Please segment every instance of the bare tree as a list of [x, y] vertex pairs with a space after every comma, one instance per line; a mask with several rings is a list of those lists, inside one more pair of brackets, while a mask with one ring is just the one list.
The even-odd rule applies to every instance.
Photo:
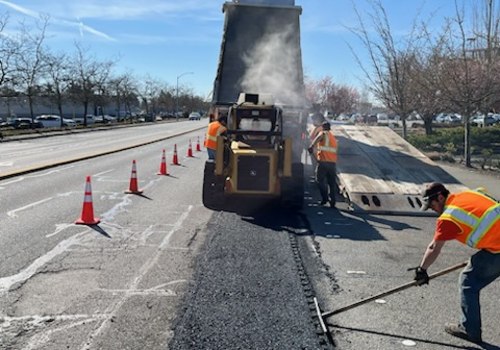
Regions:
[[47, 67], [45, 59], [45, 49], [43, 45], [45, 38], [46, 30], [48, 23], [48, 17], [42, 17], [41, 20], [36, 22], [37, 29], [33, 30], [21, 22], [21, 31], [18, 38], [19, 48], [15, 55], [15, 76], [16, 86], [18, 86], [26, 97], [29, 106], [31, 118], [34, 119], [33, 103], [34, 97], [38, 94], [40, 85], [40, 80], [45, 74]]
[[157, 79], [152, 78], [152, 77], [148, 75], [142, 80], [142, 84], [140, 84], [138, 91], [139, 96], [141, 99], [142, 105], [147, 115], [156, 114], [158, 106], [158, 102], [160, 95], [161, 91], [166, 88], [166, 84]]
[[0, 34], [1, 38], [0, 43], [0, 88], [2, 88], [4, 84], [12, 80], [12, 75], [14, 68], [13, 59], [19, 49], [19, 41], [14, 40], [4, 33], [9, 18], [8, 14], [4, 14], [0, 16]]
[[334, 114], [347, 113], [352, 113], [356, 108], [360, 100], [360, 94], [356, 89], [351, 87], [334, 83], [332, 77], [326, 76], [317, 81], [307, 80], [306, 83], [306, 92], [307, 98], [311, 104], [317, 105], [321, 108], [333, 112]]
[[[69, 68], [70, 66], [67, 55], [63, 54], [57, 54], [47, 53], [45, 60], [47, 65], [47, 73], [46, 92], [50, 100], [56, 104], [60, 116], [63, 117], [63, 102], [70, 82], [69, 73]], [[61, 127], [63, 122], [61, 117]]]
[[[437, 39], [434, 50], [439, 61], [434, 73], [438, 80], [443, 101], [463, 115], [464, 131], [464, 161], [466, 166], [471, 167], [471, 157], [470, 118], [476, 112], [488, 110], [500, 93], [499, 77], [500, 73], [500, 48], [498, 44], [499, 33], [498, 29], [498, 16], [493, 16], [493, 0], [486, 0], [486, 14], [483, 28], [476, 24], [474, 31], [476, 36], [470, 37], [465, 20], [464, 9], [459, 7], [458, 2], [455, 1], [456, 12], [455, 17], [449, 20], [442, 33]], [[480, 23], [479, 19], [475, 18], [476, 23]], [[497, 23], [494, 27], [491, 23]], [[496, 32], [492, 32], [495, 27]]]
[[83, 48], [78, 44], [75, 44], [76, 50], [75, 56], [72, 60], [70, 69], [71, 71], [70, 92], [74, 101], [82, 103], [84, 108], [84, 121], [83, 125], [87, 127], [87, 116], [90, 102], [95, 101], [95, 95], [102, 92], [103, 87], [109, 76], [113, 65], [112, 61], [98, 62], [92, 57], [88, 55], [89, 51]]
[[371, 31], [368, 27], [359, 11], [354, 7], [358, 20], [359, 27], [349, 29], [361, 40], [369, 55], [371, 67], [367, 67], [362, 61], [351, 46], [351, 49], [368, 82], [367, 86], [375, 98], [381, 102], [384, 106], [400, 116], [403, 123], [403, 138], [407, 137], [406, 119], [415, 109], [412, 90], [413, 78], [412, 66], [414, 54], [418, 49], [414, 44], [418, 42], [415, 38], [417, 34], [415, 23], [405, 41], [396, 42], [385, 9], [379, 0], [372, 0], [371, 3], [373, 12], [370, 16], [375, 36], [370, 35]]

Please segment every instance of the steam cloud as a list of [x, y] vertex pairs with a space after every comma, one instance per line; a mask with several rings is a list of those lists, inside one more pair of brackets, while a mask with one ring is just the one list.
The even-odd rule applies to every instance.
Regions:
[[243, 57], [246, 68], [241, 84], [245, 92], [254, 93], [268, 93], [272, 94], [276, 102], [288, 105], [302, 105], [304, 101], [302, 80], [301, 53], [296, 41], [294, 40], [297, 34], [293, 32], [293, 27], [289, 25], [281, 28], [270, 28], [263, 37], [248, 54]]

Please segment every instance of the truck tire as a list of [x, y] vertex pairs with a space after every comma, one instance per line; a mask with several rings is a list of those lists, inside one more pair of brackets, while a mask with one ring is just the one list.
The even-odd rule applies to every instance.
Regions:
[[214, 175], [215, 167], [215, 162], [206, 162], [205, 164], [203, 184], [202, 199], [204, 206], [210, 209], [217, 210], [223, 210], [224, 206], [224, 182], [223, 177]]
[[281, 206], [289, 210], [301, 210], [303, 206], [304, 200], [304, 171], [302, 163], [293, 163], [292, 166], [292, 176], [289, 178], [282, 178], [282, 187]]

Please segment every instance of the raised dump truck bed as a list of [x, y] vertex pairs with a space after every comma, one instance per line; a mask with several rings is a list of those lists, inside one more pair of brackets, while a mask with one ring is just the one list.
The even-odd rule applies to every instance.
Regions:
[[467, 189], [462, 184], [388, 127], [349, 125], [337, 125], [332, 128], [337, 138], [339, 144], [337, 170], [340, 188], [354, 211], [359, 210], [376, 213], [399, 214], [430, 215], [431, 211], [424, 212], [420, 211], [422, 189], [426, 183], [435, 182], [441, 182], [452, 192]]
[[213, 98], [213, 104], [217, 105], [237, 102], [240, 92], [261, 93], [269, 93], [273, 95], [277, 103], [291, 105], [303, 102], [304, 91], [300, 41], [300, 29], [299, 18], [303, 8], [294, 5], [294, 0], [282, 0], [248, 1], [228, 1], [224, 3], [223, 10], [225, 17], [221, 47], [217, 72], [214, 83]]

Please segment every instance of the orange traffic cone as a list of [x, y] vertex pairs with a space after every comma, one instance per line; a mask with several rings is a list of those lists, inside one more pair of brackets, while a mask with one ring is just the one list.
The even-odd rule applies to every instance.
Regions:
[[144, 191], [138, 189], [137, 173], [136, 166], [136, 162], [137, 161], [133, 160], [131, 176], [130, 182], [129, 189], [125, 191], [125, 193], [140, 194]]
[[99, 218], [94, 218], [92, 199], [91, 182], [91, 177], [87, 175], [86, 180], [84, 199], [83, 207], [81, 217], [75, 221], [75, 224], [92, 225], [98, 224], [100, 222]]
[[175, 143], [174, 147], [174, 151], [172, 163], [174, 165], [180, 165], [179, 160], [178, 162], [177, 147]]
[[189, 144], [187, 153], [187, 157], [194, 157], [193, 154], [191, 140], [189, 140]]
[[201, 151], [200, 142], [200, 140], [199, 135], [197, 139], [196, 151]]
[[167, 171], [166, 159], [165, 150], [164, 148], [162, 152], [162, 157], [161, 161], [160, 170], [157, 174], [158, 175], [169, 175]]

